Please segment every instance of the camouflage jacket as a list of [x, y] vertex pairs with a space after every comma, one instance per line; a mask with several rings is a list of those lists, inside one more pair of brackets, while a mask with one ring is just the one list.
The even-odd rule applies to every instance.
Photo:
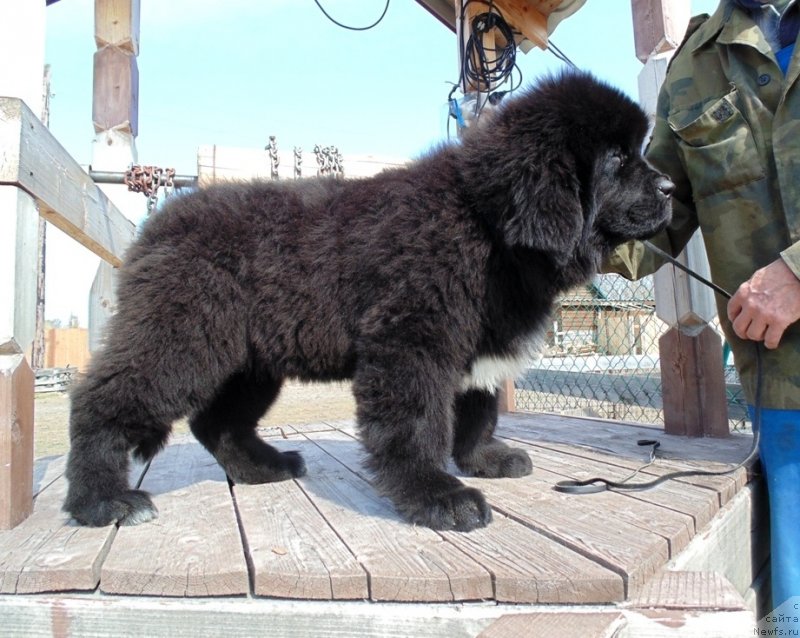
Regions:
[[[675, 182], [673, 222], [653, 243], [672, 254], [679, 253], [699, 226], [708, 253], [712, 280], [732, 294], [757, 269], [781, 257], [800, 278], [800, 45], [796, 48], [785, 78], [766, 39], [747, 13], [724, 1], [719, 8], [695, 29], [674, 56], [659, 97], [653, 135], [647, 151], [648, 159]], [[765, 352], [763, 403], [764, 407], [800, 410], [800, 321], [787, 329], [777, 350]], [[748, 400], [753, 403], [755, 384], [755, 349], [752, 342], [737, 339], [727, 318], [727, 300], [717, 297], [721, 326], [731, 346]], [[660, 265], [657, 259], [638, 242], [620, 247], [607, 268], [634, 279], [651, 273]]]

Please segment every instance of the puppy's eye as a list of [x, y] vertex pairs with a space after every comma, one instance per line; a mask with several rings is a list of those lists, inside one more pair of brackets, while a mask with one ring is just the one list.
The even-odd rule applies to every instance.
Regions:
[[627, 159], [621, 154], [615, 154], [611, 156], [611, 166], [613, 171], [617, 172], [623, 168]]

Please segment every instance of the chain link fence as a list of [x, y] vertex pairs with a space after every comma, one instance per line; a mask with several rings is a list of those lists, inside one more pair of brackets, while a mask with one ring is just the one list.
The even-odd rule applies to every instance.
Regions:
[[[660, 425], [664, 424], [658, 341], [669, 327], [655, 315], [654, 289], [652, 276], [633, 283], [616, 274], [597, 275], [591, 284], [574, 289], [562, 297], [556, 305], [542, 357], [515, 381], [516, 409], [521, 411], [550, 412]], [[740, 430], [747, 427], [745, 400], [726, 347], [725, 369], [731, 429]]]

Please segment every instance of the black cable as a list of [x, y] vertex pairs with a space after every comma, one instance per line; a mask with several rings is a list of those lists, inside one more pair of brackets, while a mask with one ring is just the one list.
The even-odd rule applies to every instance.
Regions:
[[[464, 46], [462, 81], [467, 80], [480, 91], [487, 92], [506, 81], [516, 65], [516, 44], [514, 31], [491, 0], [467, 0], [462, 9], [462, 34], [464, 17], [468, 6], [474, 3], [487, 5], [488, 11], [475, 15], [469, 23], [469, 36]], [[488, 48], [484, 46], [484, 37], [495, 31], [505, 40], [505, 46]]]
[[[698, 470], [687, 470], [668, 473], [651, 481], [631, 484], [627, 482], [643, 469], [651, 464], [654, 459], [655, 445], [649, 462], [639, 468], [632, 474], [620, 481], [613, 481], [599, 477], [583, 480], [566, 480], [558, 482], [554, 487], [556, 491], [572, 494], [586, 494], [607, 491], [640, 491], [650, 489], [666, 481], [679, 478], [703, 476], [726, 476], [744, 467], [749, 467], [757, 459], [760, 436], [762, 392], [763, 384], [762, 345], [756, 341], [754, 345], [756, 352], [756, 393], [754, 402], [753, 431], [753, 442], [746, 458], [729, 470], [720, 471]], [[650, 242], [644, 242], [648, 248], [673, 265], [713, 289], [727, 299], [732, 298], [730, 293], [696, 273]], [[652, 444], [655, 442], [647, 441], [638, 444]]]
[[[492, 105], [498, 103], [504, 95], [517, 89], [522, 83], [522, 73], [516, 62], [516, 34], [492, 0], [462, 0], [459, 30], [461, 35], [462, 61], [458, 80], [447, 99], [452, 102], [452, 96], [456, 88], [471, 86], [475, 88], [478, 94], [489, 94], [494, 97], [491, 101]], [[475, 15], [470, 21], [468, 31], [465, 17], [467, 9], [473, 3], [487, 6], [487, 11]], [[485, 47], [484, 37], [495, 31], [506, 43], [500, 47]], [[479, 98], [476, 102], [474, 115], [477, 119], [486, 103]], [[510, 80], [510, 87], [504, 91], [496, 90]], [[520, 75], [515, 82], [514, 70]]]
[[365, 31], [373, 28], [381, 22], [385, 16], [389, 8], [390, 0], [387, 0], [383, 11], [376, 21], [367, 26], [361, 27], [355, 27], [344, 24], [336, 20], [329, 14], [318, 0], [314, 0], [321, 11], [329, 20], [338, 26], [345, 29], [355, 31]]
[[642, 243], [650, 250], [666, 261], [712, 289], [726, 299], [730, 299], [731, 295], [729, 292], [693, 271], [661, 249], [647, 240]]
[[551, 53], [558, 59], [563, 62], [567, 64], [574, 69], [578, 68], [564, 52], [550, 39], [547, 46], [547, 50]]

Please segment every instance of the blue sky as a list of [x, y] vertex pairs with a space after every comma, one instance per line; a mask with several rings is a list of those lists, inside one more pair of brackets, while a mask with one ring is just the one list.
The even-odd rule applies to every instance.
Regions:
[[[312, 0], [230, 0], [215, 2], [142, 0], [139, 69], [139, 132], [137, 144], [139, 163], [175, 167], [179, 173], [195, 174], [197, 146], [209, 144], [263, 148], [269, 135], [276, 135], [280, 148], [335, 144], [342, 153], [414, 157], [446, 138], [446, 96], [458, 76], [455, 36], [412, 0], [392, 0], [385, 18], [375, 29], [365, 32], [348, 32], [327, 21]], [[47, 60], [52, 69], [51, 131], [82, 165], [91, 162], [92, 112], [93, 0], [63, 0], [47, 8]], [[637, 76], [642, 67], [634, 53], [630, 0], [588, 0], [585, 6], [558, 26], [551, 40], [581, 68], [588, 69], [636, 98]], [[55, 230], [51, 233], [46, 316], [66, 321], [72, 313], [86, 326], [86, 298], [97, 261], [81, 248], [69, 245]], [[321, 0], [328, 12], [347, 24], [370, 24], [383, 10], [384, 0]], [[562, 65], [551, 53], [534, 48], [527, 54], [518, 53], [518, 62], [526, 82]], [[692, 13], [713, 11], [718, 0], [691, 0]], [[64, 259], [73, 266], [65, 270]]]

